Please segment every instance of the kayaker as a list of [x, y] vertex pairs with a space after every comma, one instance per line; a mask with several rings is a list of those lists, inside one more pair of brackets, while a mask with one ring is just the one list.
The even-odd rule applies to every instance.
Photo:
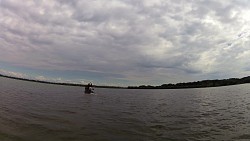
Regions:
[[91, 93], [92, 91], [91, 86], [92, 88], [92, 83], [91, 82], [89, 83], [85, 86], [85, 93]]

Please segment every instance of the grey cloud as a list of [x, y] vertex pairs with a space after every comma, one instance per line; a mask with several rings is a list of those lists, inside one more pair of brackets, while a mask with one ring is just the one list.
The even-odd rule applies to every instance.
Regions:
[[[244, 31], [250, 28], [248, 25], [242, 25], [249, 21], [241, 14], [249, 9], [249, 4], [245, 0], [235, 1], [217, 1], [213, 0], [209, 1], [202, 0], [198, 1], [186, 0], [178, 1], [172, 0], [168, 1], [160, 0], [153, 1], [149, 0], [127, 0], [95, 1], [77, 0], [39, 1], [12, 1], [2, 0], [0, 3], [0, 30], [4, 32], [0, 33], [1, 42], [0, 46], [2, 50], [0, 59], [6, 62], [23, 65], [32, 68], [60, 70], [85, 71], [97, 71], [103, 74], [116, 74], [120, 73], [132, 80], [129, 76], [142, 77], [142, 71], [146, 75], [160, 73], [167, 78], [175, 72], [181, 73], [181, 75], [200, 76], [223, 72], [223, 67], [236, 66], [230, 71], [235, 72], [239, 72], [238, 68], [244, 68], [243, 65], [248, 65], [246, 59], [242, 54], [248, 50], [247, 47], [249, 40], [239, 40], [231, 42], [234, 37], [245, 35]], [[162, 77], [155, 76], [151, 80], [161, 79], [165, 79]], [[15, 57], [7, 56], [15, 53]], [[228, 45], [232, 46], [229, 50]], [[231, 15], [236, 12], [234, 16]]]

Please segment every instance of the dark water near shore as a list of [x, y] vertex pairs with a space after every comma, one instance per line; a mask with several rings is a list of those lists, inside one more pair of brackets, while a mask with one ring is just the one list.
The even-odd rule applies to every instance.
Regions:
[[250, 140], [250, 84], [225, 87], [200, 89], [164, 90], [134, 90], [112, 89], [95, 89], [97, 95], [83, 95], [83, 88], [43, 84], [8, 79], [0, 77], [0, 140], [3, 141], [100, 141], [109, 141], [113, 140], [126, 141], [191, 141], [222, 140], [229, 141], [234, 140], [245, 141]]

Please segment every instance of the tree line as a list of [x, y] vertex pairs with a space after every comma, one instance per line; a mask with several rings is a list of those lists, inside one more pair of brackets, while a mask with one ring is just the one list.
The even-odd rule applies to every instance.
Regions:
[[[3, 77], [13, 79], [27, 81], [41, 83], [50, 84], [59, 85], [72, 86], [76, 86], [83, 87], [87, 85], [83, 84], [71, 83], [57, 82], [53, 82], [38, 80], [24, 78], [9, 76], [0, 74], [0, 77]], [[94, 87], [101, 88], [123, 88], [125, 87], [113, 86], [101, 86], [93, 85]]]
[[[136, 86], [129, 86], [126, 88], [131, 89], [173, 89], [192, 88], [196, 88], [215, 87], [224, 86], [242, 84], [246, 83], [250, 83], [250, 76], [246, 76], [248, 77], [238, 78], [233, 78], [218, 80], [219, 79], [213, 80], [205, 80], [193, 82], [180, 83], [172, 84], [163, 84], [159, 86], [144, 85]], [[0, 74], [0, 77], [5, 77], [13, 79], [28, 81], [41, 83], [52, 84], [61, 85], [74, 86], [78, 86], [82, 87], [86, 85], [83, 84], [77, 84], [67, 83], [53, 82], [49, 82], [45, 81], [28, 79], [24, 78], [20, 78], [9, 76], [4, 75]], [[112, 86], [96, 86], [95, 84], [95, 87], [104, 88], [124, 88], [126, 87]]]
[[240, 78], [233, 78], [218, 80], [205, 80], [193, 82], [180, 83], [172, 84], [163, 84], [159, 86], [144, 85], [138, 86], [130, 86], [127, 88], [132, 89], [173, 89], [190, 88], [197, 88], [214, 87], [224, 86], [233, 85], [242, 84], [246, 83], [250, 83], [250, 76], [246, 77]]

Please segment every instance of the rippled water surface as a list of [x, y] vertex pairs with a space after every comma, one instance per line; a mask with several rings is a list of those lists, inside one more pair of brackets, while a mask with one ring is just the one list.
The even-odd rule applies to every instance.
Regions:
[[96, 95], [84, 95], [82, 87], [74, 87], [42, 84], [9, 79], [0, 77], [0, 141], [88, 141], [109, 141], [113, 140], [126, 141], [132, 140], [143, 141], [187, 141], [224, 140], [228, 141], [233, 140], [245, 141], [250, 140], [250, 84], [225, 87], [200, 89], [164, 90], [136, 90], [114, 89], [95, 89]]

